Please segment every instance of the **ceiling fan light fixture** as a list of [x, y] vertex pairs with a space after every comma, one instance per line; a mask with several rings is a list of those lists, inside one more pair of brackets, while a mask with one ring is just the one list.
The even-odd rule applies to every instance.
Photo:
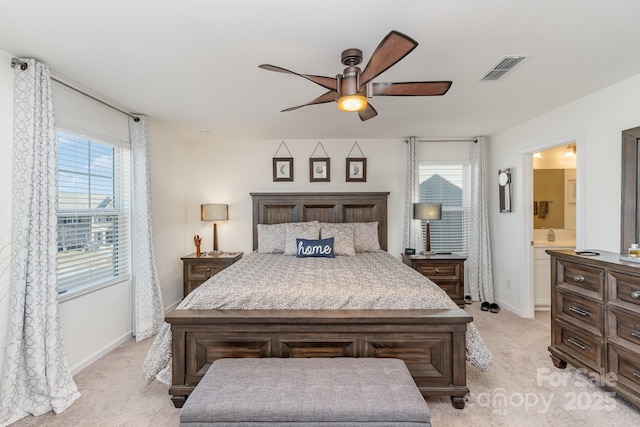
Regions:
[[361, 111], [367, 108], [368, 103], [366, 97], [362, 95], [356, 94], [346, 95], [342, 96], [337, 100], [338, 108], [342, 111], [348, 112], [352, 112]]

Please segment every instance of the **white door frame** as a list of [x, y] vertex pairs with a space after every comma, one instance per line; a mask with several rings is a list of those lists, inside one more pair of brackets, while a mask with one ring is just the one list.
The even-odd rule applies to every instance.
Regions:
[[533, 268], [533, 247], [531, 243], [533, 239], [533, 153], [569, 144], [575, 141], [576, 145], [576, 248], [582, 248], [584, 240], [583, 228], [584, 220], [583, 214], [584, 162], [584, 132], [579, 132], [564, 136], [555, 140], [548, 141], [521, 151], [521, 165], [522, 169], [520, 194], [522, 194], [521, 234], [524, 245], [521, 274], [521, 281], [523, 285], [520, 295], [520, 313], [523, 318], [534, 318], [534, 291]]

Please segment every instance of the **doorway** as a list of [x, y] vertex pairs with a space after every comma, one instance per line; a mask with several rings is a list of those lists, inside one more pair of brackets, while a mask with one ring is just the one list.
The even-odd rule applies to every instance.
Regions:
[[[524, 245], [521, 282], [523, 285], [520, 296], [522, 317], [534, 318], [537, 310], [550, 310], [550, 270], [549, 258], [545, 251], [550, 248], [557, 249], [568, 249], [582, 246], [582, 215], [583, 157], [581, 153], [584, 136], [580, 133], [544, 143], [522, 152], [522, 191], [523, 197], [522, 222], [522, 233]], [[542, 317], [549, 316], [543, 312]]]

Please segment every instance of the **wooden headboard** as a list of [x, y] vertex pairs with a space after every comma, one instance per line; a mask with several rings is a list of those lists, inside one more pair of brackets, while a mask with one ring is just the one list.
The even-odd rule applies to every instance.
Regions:
[[257, 249], [258, 245], [257, 224], [271, 224], [293, 222], [315, 221], [337, 223], [360, 222], [378, 222], [380, 246], [383, 250], [387, 250], [387, 199], [390, 192], [358, 192], [354, 193], [340, 192], [332, 193], [250, 193], [253, 200], [253, 250]]

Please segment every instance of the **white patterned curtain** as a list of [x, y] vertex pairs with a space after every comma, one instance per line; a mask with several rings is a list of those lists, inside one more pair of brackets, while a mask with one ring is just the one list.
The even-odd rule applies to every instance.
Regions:
[[132, 159], [132, 201], [133, 275], [135, 320], [134, 331], [137, 342], [157, 334], [163, 324], [164, 312], [161, 292], [154, 255], [151, 213], [149, 163], [149, 151], [148, 126], [146, 117], [140, 116], [137, 123], [133, 118], [129, 119]]
[[57, 165], [56, 140], [49, 70], [47, 66], [30, 59], [26, 70], [15, 67], [13, 173], [13, 205], [10, 315], [3, 376], [0, 391], [0, 425], [7, 425], [27, 415], [41, 415], [52, 410], [58, 414], [68, 408], [80, 395], [69, 371], [61, 335], [57, 295]]
[[494, 302], [494, 292], [492, 270], [492, 261], [490, 245], [488, 210], [487, 206], [488, 200], [487, 188], [486, 153], [485, 137], [478, 137], [477, 142], [472, 145], [471, 152], [471, 195], [470, 218], [470, 237], [468, 259], [467, 263], [468, 273], [469, 293], [473, 301]]
[[403, 243], [405, 248], [415, 248], [417, 252], [421, 251], [424, 245], [420, 221], [413, 220], [413, 204], [419, 202], [419, 149], [416, 137], [410, 137], [407, 143], [407, 154], [406, 173], [405, 196], [404, 222], [403, 233]]

